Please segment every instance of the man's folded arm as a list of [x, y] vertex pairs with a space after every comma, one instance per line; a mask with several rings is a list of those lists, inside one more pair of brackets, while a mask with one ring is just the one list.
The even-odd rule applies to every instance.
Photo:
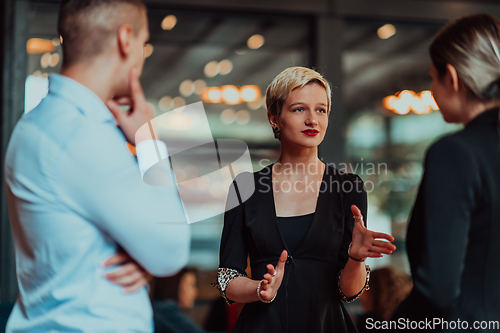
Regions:
[[[107, 233], [118, 243], [139, 263], [152, 274], [158, 276], [172, 275], [187, 263], [190, 244], [190, 233], [183, 208], [175, 183], [169, 186], [152, 186], [143, 182], [137, 163], [132, 155], [127, 152], [121, 137], [117, 136], [105, 142], [92, 142], [97, 140], [89, 138], [79, 147], [73, 147], [67, 152], [78, 152], [66, 154], [65, 162], [60, 167], [60, 175], [64, 184], [62, 197], [73, 209]], [[165, 174], [172, 174], [167, 159], [163, 160]], [[83, 170], [80, 177], [75, 170]]]

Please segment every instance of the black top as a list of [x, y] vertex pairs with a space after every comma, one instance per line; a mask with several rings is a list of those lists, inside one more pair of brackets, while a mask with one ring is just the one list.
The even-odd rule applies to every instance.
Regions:
[[314, 216], [314, 213], [310, 213], [310, 214], [298, 216], [286, 217], [277, 217], [277, 221], [282, 235], [285, 243], [290, 250], [290, 251], [295, 252], [295, 251], [301, 242], [310, 226]]
[[500, 290], [498, 283], [500, 271], [500, 141], [498, 129], [499, 109], [492, 109], [481, 114], [467, 124], [462, 131], [444, 137], [431, 146], [426, 155], [423, 176], [416, 201], [412, 212], [407, 235], [407, 250], [413, 278], [414, 288], [408, 299], [402, 303], [395, 316], [414, 319], [436, 317], [451, 320], [467, 321], [471, 329], [474, 321], [500, 320]]
[[[233, 208], [225, 213], [220, 255], [220, 268], [233, 268], [244, 274], [249, 256], [252, 278], [259, 281], [267, 271], [266, 265], [270, 263], [276, 265], [283, 249], [287, 249], [289, 253], [282, 283], [275, 300], [268, 304], [259, 301], [245, 304], [233, 332], [275, 333], [292, 332], [302, 333], [307, 332], [357, 332], [340, 298], [338, 287], [338, 273], [345, 265], [348, 259], [347, 250], [352, 238], [354, 222], [350, 208], [351, 204], [356, 204], [366, 218], [367, 196], [362, 181], [358, 176], [351, 174], [342, 174], [330, 167], [325, 168], [314, 217], [302, 241], [297, 248], [292, 251], [287, 245], [281, 233], [277, 222], [272, 185], [272, 165], [256, 173], [244, 173], [239, 175], [231, 187], [228, 197], [228, 205]], [[237, 198], [245, 202], [237, 206], [232, 198]]]

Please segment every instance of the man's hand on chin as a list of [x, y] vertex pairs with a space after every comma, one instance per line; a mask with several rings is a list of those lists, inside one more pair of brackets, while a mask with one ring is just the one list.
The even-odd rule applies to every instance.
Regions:
[[[129, 77], [131, 97], [123, 96], [108, 100], [106, 105], [116, 119], [116, 122], [125, 136], [128, 142], [135, 146], [140, 142], [146, 140], [157, 140], [156, 129], [154, 125], [149, 123], [154, 117], [154, 110], [146, 101], [144, 93], [142, 89], [136, 69], [130, 69], [130, 79]], [[129, 106], [129, 111], [122, 111], [121, 106]]]

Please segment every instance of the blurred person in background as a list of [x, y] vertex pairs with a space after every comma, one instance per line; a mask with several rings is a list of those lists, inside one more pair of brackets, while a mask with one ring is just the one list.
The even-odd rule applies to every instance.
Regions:
[[375, 321], [388, 321], [400, 303], [407, 297], [411, 290], [412, 284], [409, 276], [398, 271], [395, 267], [391, 266], [373, 270], [370, 275], [370, 289], [364, 292], [360, 297], [363, 313], [357, 319], [357, 328], [360, 333], [364, 333], [374, 331], [371, 323]]
[[[145, 286], [150, 274], [162, 276], [173, 274], [186, 264], [189, 253], [190, 233], [176, 186], [154, 187], [142, 182], [141, 173], [145, 171], [126, 147], [126, 141], [136, 144], [139, 160], [149, 157], [148, 151], [153, 151], [156, 159], [155, 145], [166, 156], [166, 145], [136, 134], [141, 126], [154, 118], [153, 110], [147, 105], [139, 80], [144, 62], [144, 46], [150, 36], [146, 8], [141, 0], [62, 0], [60, 7], [58, 29], [62, 38], [63, 60], [61, 74], [50, 74], [48, 95], [34, 110], [22, 116], [15, 128], [8, 146], [5, 162], [5, 177], [8, 207], [14, 240], [19, 296], [7, 324], [6, 332], [152, 332], [153, 325], [151, 304]], [[119, 104], [129, 104], [128, 112], [122, 112]], [[118, 270], [110, 271], [109, 265], [122, 265]], [[172, 174], [169, 165], [164, 174]]]
[[[432, 90], [445, 122], [464, 124], [464, 129], [456, 133], [443, 137], [431, 146], [427, 152], [424, 165], [424, 173], [409, 224], [407, 236], [407, 250], [414, 286], [413, 291], [396, 312], [395, 319], [402, 318], [413, 320], [438, 319], [466, 323], [470, 330], [487, 332], [499, 329], [500, 313], [500, 289], [497, 284], [500, 274], [500, 80], [500, 26], [498, 21], [490, 15], [483, 14], [465, 17], [449, 24], [440, 31], [430, 46]], [[496, 327], [473, 327], [474, 321], [496, 321]], [[434, 328], [438, 330], [451, 331], [453, 327], [443, 325]]]
[[155, 333], [202, 333], [206, 332], [202, 329], [186, 316], [183, 311], [194, 307], [198, 292], [196, 270], [189, 268], [183, 268], [180, 272], [173, 276], [165, 278], [153, 278], [151, 285], [150, 294], [153, 306], [155, 329]]
[[[355, 300], [368, 286], [369, 269], [364, 263], [365, 257], [380, 257], [395, 251], [395, 246], [378, 238], [394, 241], [392, 236], [367, 230], [361, 217], [366, 216], [367, 196], [362, 180], [356, 175], [341, 173], [318, 159], [318, 146], [322, 141], [328, 126], [330, 107], [330, 85], [318, 72], [304, 67], [290, 67], [279, 74], [268, 87], [266, 94], [268, 117], [276, 138], [280, 140], [281, 150], [278, 161], [253, 174], [239, 174], [229, 190], [228, 203], [248, 187], [256, 189], [249, 199], [226, 212], [220, 250], [220, 265], [217, 286], [228, 302], [246, 303], [233, 332], [277, 333], [286, 332], [357, 332], [342, 302]], [[250, 256], [251, 279], [244, 273]]]

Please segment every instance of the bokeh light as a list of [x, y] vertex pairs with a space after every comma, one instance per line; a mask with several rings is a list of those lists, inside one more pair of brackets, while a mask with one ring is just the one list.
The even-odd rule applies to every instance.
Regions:
[[191, 127], [193, 123], [193, 119], [188, 115], [183, 113], [173, 113], [168, 117], [167, 122], [167, 127], [172, 129], [179, 130], [185, 130]]
[[144, 54], [145, 58], [146, 58], [150, 57], [153, 53], [154, 52], [154, 48], [152, 44], [148, 43], [145, 45]]
[[246, 102], [251, 102], [259, 100], [261, 96], [261, 90], [259, 86], [255, 85], [247, 85], [240, 88], [241, 99]]
[[206, 82], [204, 80], [200, 79], [198, 80], [197, 80], [193, 83], [194, 87], [194, 92], [199, 95], [206, 86]]
[[396, 33], [396, 29], [394, 25], [390, 24], [385, 24], [377, 30], [377, 35], [378, 33], [379, 38], [383, 39], [387, 39], [391, 37]]
[[177, 23], [177, 19], [175, 15], [167, 15], [162, 21], [161, 26], [163, 30], [172, 30], [175, 26]]
[[225, 110], [221, 113], [220, 118], [221, 122], [227, 125], [231, 124], [232, 123], [236, 120], [236, 113], [232, 108], [231, 110], [230, 108]]
[[222, 60], [219, 64], [219, 74], [221, 75], [225, 75], [229, 74], [232, 70], [233, 69], [233, 65], [231, 61], [228, 59], [224, 59], [226, 60]]
[[185, 97], [188, 97], [192, 95], [194, 93], [195, 89], [194, 85], [192, 80], [184, 80], [181, 84], [179, 88], [179, 93]]
[[250, 113], [246, 110], [241, 110], [236, 113], [236, 122], [241, 125], [243, 125], [247, 124], [250, 120], [251, 116]]
[[432, 95], [432, 92], [428, 90], [423, 91], [419, 93], [409, 90], [404, 90], [393, 95], [383, 98], [382, 103], [383, 107], [388, 110], [392, 111], [397, 114], [407, 114], [411, 111], [418, 114], [425, 114], [429, 113], [433, 110], [438, 110], [438, 107]]
[[263, 36], [259, 34], [255, 34], [249, 38], [247, 42], [247, 46], [251, 49], [258, 49], [263, 46], [265, 41]]
[[51, 54], [48, 52], [42, 55], [40, 62], [42, 68], [44, 68], [44, 69], [49, 67], [51, 58]]
[[219, 88], [217, 87], [207, 87], [202, 90], [200, 96], [202, 100], [203, 101], [209, 103], [220, 103], [221, 101], [221, 92]]
[[186, 105], [186, 102], [184, 98], [179, 96], [176, 96], [172, 101], [172, 108], [175, 109], [183, 107]]
[[26, 49], [28, 54], [36, 54], [49, 52], [53, 52], [55, 48], [55, 47], [54, 43], [50, 40], [43, 39], [39, 38], [30, 38], [26, 44]]
[[233, 85], [226, 85], [221, 87], [221, 89], [222, 101], [227, 104], [232, 105], [241, 103], [241, 100], [239, 91], [237, 87]]
[[219, 69], [218, 62], [216, 61], [212, 61], [208, 63], [207, 63], [204, 68], [204, 73], [206, 77], [210, 78], [214, 77], [219, 73]]
[[172, 98], [169, 96], [165, 96], [161, 98], [159, 102], [159, 106], [160, 110], [165, 111], [169, 111], [172, 107]]
[[59, 64], [60, 58], [59, 54], [57, 53], [55, 53], [51, 55], [49, 61], [49, 66], [51, 67], [55, 67]]

